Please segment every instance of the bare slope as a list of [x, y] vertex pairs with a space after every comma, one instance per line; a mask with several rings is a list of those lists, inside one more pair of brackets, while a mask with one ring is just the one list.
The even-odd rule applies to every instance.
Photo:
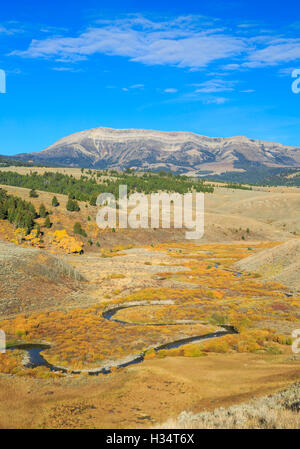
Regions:
[[82, 276], [72, 267], [58, 258], [50, 255], [43, 251], [29, 248], [24, 248], [13, 244], [0, 241], [0, 314], [7, 315], [34, 309], [47, 308], [56, 304], [76, 289], [78, 280], [82, 279]]
[[249, 402], [232, 406], [227, 409], [223, 408], [216, 409], [211, 412], [204, 412], [197, 414], [185, 411], [181, 413], [177, 419], [171, 419], [159, 428], [174, 429], [172, 428], [203, 429], [262, 429], [299, 429], [300, 424], [299, 405], [300, 384], [296, 383], [285, 390], [266, 397], [257, 398], [253, 399]]
[[289, 241], [283, 244], [270, 249], [267, 249], [261, 252], [235, 263], [234, 266], [242, 271], [255, 272], [259, 273], [267, 279], [271, 279], [279, 281], [293, 289], [300, 290], [300, 239]]
[[300, 148], [282, 145], [277, 143], [251, 139], [243, 136], [220, 138], [212, 138], [189, 132], [166, 132], [138, 129], [114, 129], [101, 127], [76, 133], [61, 139], [52, 145], [38, 153], [26, 153], [18, 155], [19, 160], [40, 162], [72, 167], [117, 168], [138, 167], [144, 169], [154, 169], [165, 168], [183, 172], [196, 173], [200, 170], [210, 170], [216, 173], [235, 169], [242, 172], [245, 165], [261, 164], [271, 167], [291, 167], [300, 166]]
[[254, 230], [252, 224], [246, 224], [247, 219], [251, 219], [257, 221], [256, 229], [258, 229], [260, 223], [265, 224], [277, 231], [281, 231], [282, 235], [277, 234], [277, 240], [286, 240], [289, 238], [287, 233], [293, 233], [300, 234], [300, 196], [298, 191], [290, 192], [285, 188], [278, 192], [265, 191], [264, 189], [248, 191], [236, 189], [235, 190], [219, 188], [211, 195], [207, 195], [205, 199], [205, 207], [207, 212], [228, 215], [235, 217], [239, 217], [240, 225], [244, 228], [249, 226], [251, 231]]

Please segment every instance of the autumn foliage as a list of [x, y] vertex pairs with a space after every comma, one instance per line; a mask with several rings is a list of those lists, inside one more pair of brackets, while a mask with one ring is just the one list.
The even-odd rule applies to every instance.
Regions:
[[[177, 288], [144, 288], [124, 298], [112, 296], [109, 301], [85, 308], [79, 308], [68, 311], [54, 311], [35, 313], [28, 315], [20, 314], [14, 319], [0, 322], [0, 326], [11, 339], [19, 338], [28, 342], [50, 342], [52, 347], [43, 354], [53, 364], [74, 368], [89, 368], [102, 366], [113, 360], [121, 360], [130, 355], [147, 351], [144, 358], [175, 356], [200, 357], [214, 353], [248, 352], [253, 353], [278, 354], [283, 351], [284, 346], [291, 344], [290, 329], [294, 329], [300, 321], [300, 296], [286, 296], [287, 288], [278, 282], [264, 281], [254, 274], [238, 273], [230, 268], [233, 262], [274, 244], [244, 245], [196, 245], [188, 243], [175, 245], [165, 244], [156, 246], [154, 250], [169, 251], [175, 266], [178, 262], [186, 268], [182, 272], [168, 272], [168, 266], [162, 266], [162, 272], [166, 278], [179, 281]], [[167, 350], [156, 351], [152, 348], [179, 339], [197, 335], [202, 336], [218, 330], [227, 325], [234, 326], [238, 333], [224, 336]], [[53, 243], [67, 252], [81, 252], [82, 245], [63, 230], [53, 232]], [[102, 314], [106, 308], [125, 303], [134, 306], [120, 309], [113, 318], [130, 323], [125, 326], [121, 323], [105, 319]], [[9, 356], [1, 372], [14, 372], [15, 366]], [[110, 280], [123, 277], [117, 273], [111, 273]], [[154, 301], [168, 301], [168, 304], [153, 304]]]

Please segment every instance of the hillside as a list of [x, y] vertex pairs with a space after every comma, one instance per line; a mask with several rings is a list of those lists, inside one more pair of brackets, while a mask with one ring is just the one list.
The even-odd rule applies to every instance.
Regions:
[[242, 173], [254, 167], [291, 168], [300, 167], [300, 148], [287, 146], [277, 143], [251, 139], [242, 136], [213, 138], [204, 136], [189, 132], [166, 132], [138, 129], [114, 129], [101, 127], [76, 133], [59, 140], [47, 148], [37, 153], [23, 153], [16, 156], [17, 160], [31, 163], [56, 165], [68, 167], [82, 167], [103, 169], [108, 168], [124, 169], [129, 168], [138, 168], [144, 170], [156, 170], [165, 169], [192, 175], [217, 174], [230, 171]]
[[270, 248], [235, 263], [233, 267], [244, 271], [260, 273], [266, 279], [279, 281], [293, 289], [300, 290], [300, 240], [293, 240], [272, 248]]
[[[207, 193], [205, 197], [205, 232], [202, 241], [206, 242], [253, 241], [284, 241], [295, 238], [300, 232], [300, 200], [296, 188], [284, 188], [268, 190], [264, 188], [256, 188], [252, 190], [234, 189], [215, 186], [213, 193]], [[179, 229], [131, 229], [101, 230], [96, 225], [96, 215], [99, 209], [88, 201], [78, 200], [80, 211], [66, 211], [67, 195], [55, 193], [60, 205], [56, 207], [51, 206], [54, 193], [37, 189], [38, 198], [30, 198], [30, 188], [5, 185], [0, 184], [0, 188], [5, 189], [8, 194], [16, 196], [32, 203], [37, 212], [43, 203], [49, 212], [52, 225], [50, 229], [44, 227], [45, 219], [41, 218], [36, 219], [43, 233], [42, 239], [44, 248], [62, 252], [66, 251], [53, 245], [53, 232], [65, 229], [70, 237], [82, 242], [84, 253], [110, 249], [119, 246], [154, 244], [163, 241], [183, 241], [185, 230]], [[13, 226], [8, 220], [4, 220], [0, 226], [0, 238], [10, 240], [15, 238]], [[87, 237], [74, 235], [74, 225], [78, 221], [87, 233]], [[63, 169], [68, 173], [73, 173], [73, 177], [79, 177], [80, 169]], [[16, 169], [25, 175], [30, 172], [29, 168]], [[81, 188], [81, 196], [85, 190]], [[71, 193], [77, 193], [73, 189]], [[91, 239], [92, 245], [88, 244]]]
[[45, 252], [31, 248], [26, 248], [10, 243], [0, 241], [0, 314], [3, 316], [35, 309], [41, 310], [46, 308], [48, 310], [55, 305], [64, 303], [65, 299], [78, 289], [78, 281], [84, 278], [72, 267], [60, 259]]

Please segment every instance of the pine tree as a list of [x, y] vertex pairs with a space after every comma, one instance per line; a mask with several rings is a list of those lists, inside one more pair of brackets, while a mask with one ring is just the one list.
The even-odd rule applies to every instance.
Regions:
[[48, 214], [45, 220], [44, 225], [46, 228], [50, 228], [51, 226], [51, 224], [50, 219]]
[[52, 200], [52, 206], [55, 207], [59, 206], [59, 203], [56, 196], [54, 196]]
[[42, 203], [39, 208], [39, 213], [40, 217], [45, 218], [47, 216], [47, 212], [45, 207], [43, 203]]
[[87, 235], [84, 229], [82, 228], [80, 223], [78, 222], [77, 222], [74, 224], [73, 231], [76, 235], [77, 234], [81, 235], [85, 237], [87, 236]]
[[66, 208], [69, 211], [79, 211], [80, 209], [77, 201], [70, 198], [69, 198], [67, 203]]

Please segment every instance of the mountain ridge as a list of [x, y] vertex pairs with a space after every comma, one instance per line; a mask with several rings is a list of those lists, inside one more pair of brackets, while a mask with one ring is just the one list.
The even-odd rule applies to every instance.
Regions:
[[100, 127], [74, 133], [60, 139], [48, 147], [37, 153], [22, 153], [15, 156], [16, 159], [28, 162], [47, 163], [69, 167], [99, 168], [97, 169], [112, 168], [118, 169], [135, 168], [146, 170], [156, 170], [165, 169], [177, 172], [198, 175], [207, 171], [214, 175], [230, 171], [242, 172], [247, 170], [247, 165], [252, 166], [256, 164], [263, 166], [289, 168], [300, 167], [300, 147], [296, 147], [268, 141], [248, 138], [244, 136], [222, 137], [210, 137], [186, 131], [161, 131], [142, 129], [119, 129]]

